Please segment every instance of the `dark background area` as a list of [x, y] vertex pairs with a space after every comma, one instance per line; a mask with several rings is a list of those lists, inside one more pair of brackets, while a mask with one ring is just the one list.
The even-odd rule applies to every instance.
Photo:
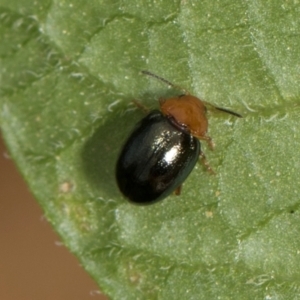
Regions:
[[43, 216], [43, 212], [31, 194], [22, 177], [17, 170], [13, 162], [9, 157], [5, 148], [0, 131], [0, 300], [83, 300], [88, 299], [103, 300], [107, 298], [99, 292], [99, 288], [79, 264], [78, 260], [60, 243], [58, 236]]

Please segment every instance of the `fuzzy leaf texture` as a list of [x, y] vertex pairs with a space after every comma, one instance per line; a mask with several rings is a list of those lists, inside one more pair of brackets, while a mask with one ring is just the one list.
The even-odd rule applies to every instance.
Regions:
[[[176, 1], [126, 0], [52, 0], [34, 1], [0, 0], [0, 126], [11, 154], [47, 217], [66, 245], [111, 299], [300, 299], [300, 198], [300, 165], [298, 154], [300, 143], [299, 95], [300, 3], [296, 1], [270, 0]], [[122, 143], [143, 114], [130, 103], [136, 98], [149, 107], [158, 108], [158, 98], [177, 92], [156, 80], [139, 74], [145, 68], [181, 86], [202, 99], [240, 113], [245, 117], [240, 120], [229, 115], [209, 113], [209, 132], [216, 144], [215, 151], [210, 151], [202, 141], [203, 149], [217, 176], [209, 175], [199, 163], [185, 183], [180, 197], [172, 196], [154, 205], [142, 207], [129, 204], [118, 191], [114, 177], [114, 168]]]

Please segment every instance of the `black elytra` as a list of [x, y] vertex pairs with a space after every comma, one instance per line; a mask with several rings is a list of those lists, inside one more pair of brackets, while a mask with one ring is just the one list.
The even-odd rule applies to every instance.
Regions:
[[137, 204], [150, 204], [161, 200], [169, 195], [181, 185], [191, 172], [198, 160], [201, 149], [201, 145], [198, 139], [193, 136], [183, 128], [176, 126], [172, 119], [165, 116], [157, 109], [151, 112], [139, 122], [125, 143], [118, 159], [116, 167], [116, 176], [118, 187], [125, 197], [130, 201]]

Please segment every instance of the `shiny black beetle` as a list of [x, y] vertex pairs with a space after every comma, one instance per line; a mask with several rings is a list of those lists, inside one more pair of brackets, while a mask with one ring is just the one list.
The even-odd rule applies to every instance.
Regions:
[[117, 163], [116, 176], [119, 187], [122, 193], [130, 200], [135, 203], [146, 204], [160, 200], [167, 196], [182, 184], [194, 167], [198, 159], [200, 152], [200, 143], [197, 138], [193, 137], [187, 132], [176, 127], [174, 120], [167, 118], [158, 110], [154, 110], [137, 124], [135, 129], [127, 141], [122, 151]]
[[[229, 113], [241, 118], [241, 115], [226, 109], [214, 106], [197, 98], [189, 94], [179, 96], [167, 99], [160, 99], [160, 111], [156, 110], [152, 111], [138, 123], [126, 142], [117, 161], [116, 170], [116, 175], [117, 183], [121, 192], [132, 202], [139, 204], [150, 204], [155, 202], [164, 198], [174, 191], [179, 196], [182, 184], [191, 172], [200, 156], [204, 164], [211, 173], [214, 173], [205, 159], [204, 153], [201, 150], [201, 145], [199, 139], [204, 140], [213, 148], [213, 144], [211, 139], [207, 134], [208, 123], [206, 115], [206, 106], [210, 106], [217, 110]], [[177, 87], [168, 81], [147, 71], [143, 71], [143, 73], [157, 78], [174, 87]]]

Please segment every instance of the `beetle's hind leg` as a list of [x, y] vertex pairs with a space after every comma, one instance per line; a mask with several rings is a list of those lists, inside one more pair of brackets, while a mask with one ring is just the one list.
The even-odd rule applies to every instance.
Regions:
[[180, 185], [175, 189], [174, 193], [177, 197], [178, 196], [181, 194], [182, 187], [182, 184]]
[[203, 151], [201, 151], [199, 155], [199, 157], [201, 161], [201, 162], [203, 165], [207, 170], [210, 174], [215, 175], [216, 175], [215, 171], [213, 170], [209, 164]]

